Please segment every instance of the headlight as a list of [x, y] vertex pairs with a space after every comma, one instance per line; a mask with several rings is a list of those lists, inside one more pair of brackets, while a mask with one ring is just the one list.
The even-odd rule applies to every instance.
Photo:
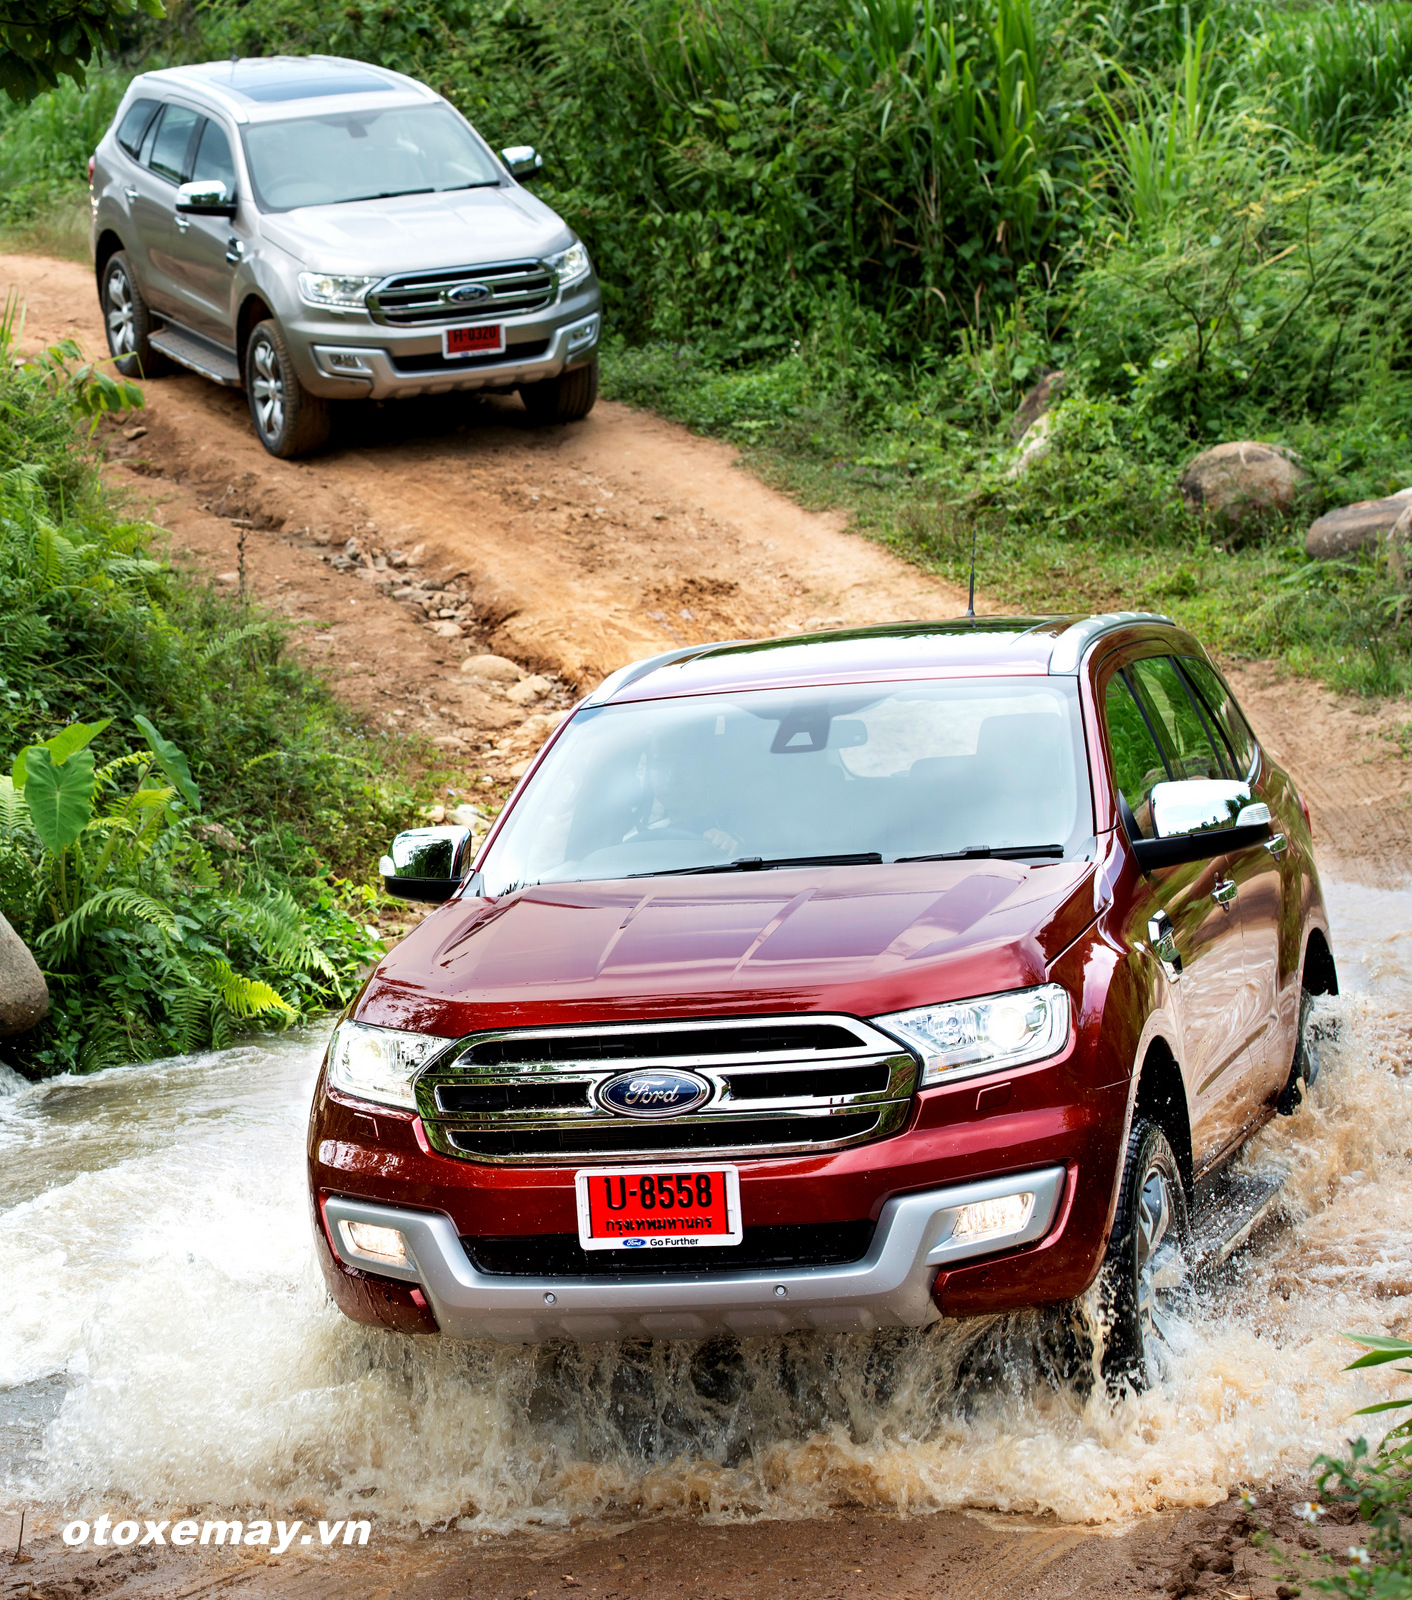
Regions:
[[577, 241], [567, 249], [547, 258], [545, 264], [558, 275], [559, 287], [562, 289], [588, 275], [591, 269], [591, 263], [585, 244]]
[[451, 1043], [445, 1038], [345, 1021], [335, 1028], [329, 1051], [329, 1083], [338, 1090], [358, 1098], [415, 1110], [412, 1080], [418, 1068], [438, 1049]]
[[875, 1023], [919, 1053], [923, 1062], [920, 1087], [1035, 1062], [1059, 1053], [1069, 1041], [1070, 1001], [1065, 988], [1053, 984], [985, 998], [916, 1009], [874, 1018]]
[[381, 279], [376, 276], [351, 276], [303, 272], [298, 275], [300, 296], [307, 302], [316, 305], [355, 309], [363, 309], [366, 293]]

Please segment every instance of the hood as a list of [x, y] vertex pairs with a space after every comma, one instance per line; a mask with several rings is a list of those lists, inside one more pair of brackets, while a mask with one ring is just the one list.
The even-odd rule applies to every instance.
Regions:
[[542, 256], [567, 247], [574, 236], [554, 212], [519, 187], [478, 189], [304, 208], [261, 216], [262, 235], [313, 270], [379, 275], [494, 263], [511, 259]]
[[1095, 919], [1094, 862], [1073, 862], [1034, 867], [999, 860], [743, 873], [534, 887], [496, 901], [460, 898], [439, 909], [401, 942], [376, 969], [354, 1013], [359, 1021], [454, 1037], [486, 1028], [632, 1019], [832, 1010], [861, 1017], [1044, 982], [1048, 965]]

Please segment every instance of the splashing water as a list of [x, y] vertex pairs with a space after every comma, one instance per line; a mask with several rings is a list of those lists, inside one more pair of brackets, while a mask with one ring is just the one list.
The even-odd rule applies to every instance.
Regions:
[[1268, 1125], [1243, 1160], [1286, 1172], [1286, 1219], [1190, 1308], [1163, 1384], [1115, 1403], [1038, 1377], [1045, 1324], [1033, 1315], [938, 1326], [920, 1333], [531, 1349], [408, 1338], [355, 1327], [328, 1304], [311, 1254], [301, 1138], [322, 1038], [311, 1030], [214, 1054], [31, 1086], [5, 1075], [0, 1091], [0, 1479], [7, 1493], [64, 1508], [265, 1509], [268, 1515], [371, 1514], [412, 1527], [454, 1523], [489, 1531], [689, 1509], [719, 1518], [810, 1515], [841, 1504], [908, 1510], [981, 1507], [1094, 1523], [1222, 1499], [1232, 1484], [1259, 1484], [1295, 1471], [1357, 1429], [1349, 1413], [1396, 1390], [1386, 1369], [1347, 1375], [1340, 1327], [1406, 1333], [1412, 1321], [1412, 1274], [1406, 1219], [1412, 1212], [1412, 1046], [1401, 1006], [1412, 981], [1395, 940], [1412, 926], [1412, 895], [1336, 889], [1330, 894], [1345, 979], [1361, 976], [1367, 991], [1329, 1003], [1322, 1077], [1298, 1115]]

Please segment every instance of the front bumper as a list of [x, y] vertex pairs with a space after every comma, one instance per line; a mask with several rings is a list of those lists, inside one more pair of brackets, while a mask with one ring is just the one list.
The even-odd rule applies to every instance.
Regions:
[[[700, 1338], [711, 1334], [774, 1335], [798, 1329], [844, 1332], [927, 1325], [940, 1315], [930, 1293], [939, 1268], [1037, 1242], [1049, 1231], [1060, 1211], [1069, 1172], [1060, 1165], [901, 1196], [885, 1203], [867, 1255], [854, 1263], [762, 1273], [721, 1270], [647, 1278], [538, 1278], [482, 1274], [472, 1266], [451, 1219], [442, 1213], [410, 1210], [331, 1194], [322, 1202], [328, 1237], [344, 1268], [419, 1285], [444, 1335], [535, 1343], [566, 1337], [575, 1340]], [[1004, 1236], [955, 1236], [958, 1212], [968, 1204], [1033, 1193], [1034, 1205], [1023, 1228]], [[403, 1238], [409, 1266], [358, 1253], [340, 1225], [343, 1221], [397, 1229]]]
[[327, 313], [301, 303], [279, 319], [303, 386], [326, 398], [381, 400], [489, 389], [506, 391], [549, 378], [592, 360], [601, 336], [603, 306], [595, 279], [570, 291], [544, 311], [504, 319], [505, 350], [497, 356], [443, 361], [441, 325], [400, 326], [374, 322], [365, 312]]

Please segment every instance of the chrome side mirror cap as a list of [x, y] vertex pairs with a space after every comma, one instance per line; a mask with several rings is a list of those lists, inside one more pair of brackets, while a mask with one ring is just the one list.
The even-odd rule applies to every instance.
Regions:
[[389, 854], [382, 857], [379, 868], [387, 893], [399, 898], [433, 904], [442, 904], [456, 893], [470, 869], [474, 853], [473, 830], [463, 826], [434, 826], [405, 831], [395, 837]]
[[195, 180], [183, 184], [178, 188], [175, 211], [184, 214], [206, 214], [234, 217], [237, 207], [224, 182], [219, 180]]
[[543, 160], [534, 147], [529, 145], [505, 147], [501, 152], [501, 158], [513, 177], [522, 182], [530, 180], [542, 170]]
[[1132, 841], [1137, 858], [1144, 870], [1206, 859], [1268, 840], [1273, 822], [1267, 804], [1253, 798], [1248, 784], [1224, 779], [1189, 779], [1161, 782], [1152, 787], [1149, 801], [1154, 837]]

